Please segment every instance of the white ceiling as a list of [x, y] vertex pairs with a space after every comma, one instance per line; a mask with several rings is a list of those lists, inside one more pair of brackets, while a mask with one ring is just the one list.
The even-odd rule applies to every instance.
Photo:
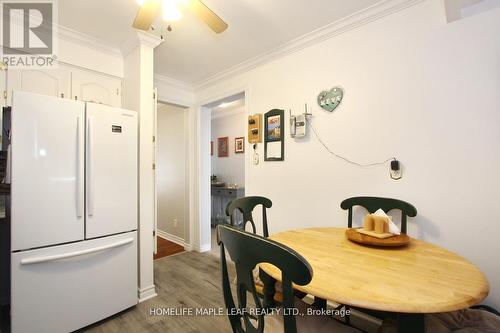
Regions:
[[[374, 4], [381, 0], [202, 0], [230, 25], [224, 33], [217, 35], [189, 12], [183, 11], [183, 18], [172, 25], [173, 31], [165, 33], [165, 40], [155, 51], [155, 73], [189, 83], [197, 83], [226, 69], [258, 55], [272, 50], [289, 41]], [[102, 40], [116, 47], [134, 33], [131, 26], [138, 7], [135, 0], [61, 0], [59, 4], [59, 24]]]
[[212, 119], [215, 119], [233, 115], [237, 113], [244, 112], [245, 100], [244, 92], [240, 94], [234, 95], [206, 105], [204, 106], [211, 108], [211, 115]]

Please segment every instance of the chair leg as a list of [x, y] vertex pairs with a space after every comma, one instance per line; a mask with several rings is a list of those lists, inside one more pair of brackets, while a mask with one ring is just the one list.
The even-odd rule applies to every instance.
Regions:
[[404, 313], [406, 314], [400, 314], [397, 316], [398, 320], [398, 332], [405, 333], [425, 333], [425, 320], [423, 314], [410, 314]]
[[314, 303], [312, 305], [317, 308], [322, 309], [326, 309], [327, 307], [327, 302], [326, 300], [315, 296], [314, 299]]
[[335, 308], [336, 311], [341, 310], [343, 308], [345, 312], [344, 322], [346, 325], [350, 325], [350, 307], [347, 305], [341, 304]]
[[270, 276], [261, 269], [259, 269], [259, 276], [261, 280], [263, 283], [263, 306], [266, 310], [267, 309], [276, 307], [276, 303], [274, 299], [275, 291], [276, 293], [275, 286], [276, 280]]
[[302, 292], [298, 290], [295, 290], [294, 288], [294, 296], [300, 299], [303, 299], [306, 295], [307, 297], [307, 293]]
[[344, 309], [346, 313], [345, 318], [345, 323], [348, 325], [350, 325], [350, 307], [346, 305], [345, 304]]

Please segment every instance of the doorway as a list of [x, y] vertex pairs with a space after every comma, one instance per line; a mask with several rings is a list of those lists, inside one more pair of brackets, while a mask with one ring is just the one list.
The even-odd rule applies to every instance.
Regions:
[[[210, 181], [210, 208], [211, 252], [217, 252], [218, 248], [215, 239], [215, 227], [220, 224], [229, 223], [229, 217], [226, 216], [226, 206], [234, 199], [245, 196], [245, 162], [246, 130], [245, 93], [240, 93], [213, 102], [204, 106], [210, 111]], [[241, 214], [237, 213], [234, 216], [235, 219], [242, 219]]]
[[189, 216], [189, 202], [188, 147], [188, 109], [177, 105], [159, 102], [157, 106], [156, 116], [155, 149], [155, 186], [156, 204], [155, 208], [156, 222], [156, 234], [157, 250], [154, 258], [157, 259], [184, 251], [186, 244]]

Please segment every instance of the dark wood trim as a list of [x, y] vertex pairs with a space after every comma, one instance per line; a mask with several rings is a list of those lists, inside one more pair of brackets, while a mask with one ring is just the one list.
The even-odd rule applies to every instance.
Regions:
[[[228, 157], [229, 155], [229, 142], [228, 137], [221, 137], [219, 138], [218, 139], [218, 157]], [[226, 149], [225, 153], [222, 149], [222, 145], [224, 141], [226, 145]]]
[[[284, 161], [284, 134], [285, 130], [284, 117], [284, 110], [276, 109], [272, 109], [264, 115], [264, 161]], [[269, 138], [268, 133], [268, 118], [276, 116], [280, 116], [280, 134], [278, 139]], [[281, 145], [281, 157], [267, 157], [267, 146], [269, 142], [277, 142], [280, 141]]]

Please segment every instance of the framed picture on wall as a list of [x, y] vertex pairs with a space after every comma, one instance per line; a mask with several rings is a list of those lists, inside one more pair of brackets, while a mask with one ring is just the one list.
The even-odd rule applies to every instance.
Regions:
[[218, 138], [218, 157], [228, 157], [229, 153], [228, 144], [228, 137], [220, 137], [222, 138]]
[[235, 138], [235, 153], [244, 153], [244, 147], [245, 149], [244, 142], [244, 137], [237, 137], [239, 138]]
[[210, 142], [211, 148], [211, 156], [213, 156], [213, 141]]
[[284, 161], [284, 110], [274, 109], [266, 113], [264, 117], [264, 161]]

